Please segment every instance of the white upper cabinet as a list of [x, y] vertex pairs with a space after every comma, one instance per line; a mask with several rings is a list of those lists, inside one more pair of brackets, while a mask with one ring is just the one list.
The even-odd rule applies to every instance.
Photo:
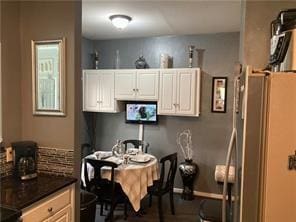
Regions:
[[196, 70], [181, 70], [177, 72], [177, 94], [176, 92], [177, 97], [176, 102], [176, 113], [179, 114], [193, 115], [195, 114], [196, 106], [195, 100], [196, 96], [195, 97], [196, 87]]
[[158, 102], [158, 114], [163, 115], [171, 115], [194, 116], [199, 116], [200, 96], [200, 69], [174, 69], [170, 70], [166, 70], [160, 71], [160, 96]]
[[87, 70], [83, 72], [83, 110], [86, 111], [95, 111], [99, 110], [99, 81], [100, 81], [98, 73], [95, 71], [90, 70], [90, 71]]
[[104, 70], [83, 70], [83, 111], [102, 112], [119, 112], [120, 105], [122, 105], [122, 100], [141, 101], [158, 101], [158, 114], [163, 115], [194, 116], [199, 116], [200, 112], [200, 68], [179, 68], [177, 69], [158, 69]]
[[118, 70], [120, 71], [115, 70], [115, 98], [119, 100], [152, 100], [157, 101], [158, 97], [158, 88], [159, 70], [148, 69], [146, 70]]
[[135, 99], [136, 95], [136, 71], [134, 70], [117, 70], [119, 71], [115, 71], [115, 98], [124, 100], [125, 99], [129, 100], [130, 99]]
[[100, 111], [116, 111], [115, 108], [114, 89], [114, 72], [106, 71], [101, 71], [99, 75], [100, 79], [100, 83], [99, 90], [100, 88], [99, 95], [100, 101], [99, 103], [100, 107]]
[[158, 113], [161, 114], [175, 114], [176, 110], [176, 90], [177, 74], [176, 70], [164, 70], [160, 72], [160, 90], [158, 104]]
[[137, 81], [136, 96], [138, 99], [145, 100], [153, 100], [157, 101], [158, 99], [158, 90], [159, 86], [158, 83], [159, 77], [159, 73], [158, 71], [148, 70], [141, 70], [137, 72]]
[[83, 75], [83, 111], [100, 112], [117, 112], [118, 108], [117, 103], [114, 98], [114, 71], [106, 70], [84, 70]]

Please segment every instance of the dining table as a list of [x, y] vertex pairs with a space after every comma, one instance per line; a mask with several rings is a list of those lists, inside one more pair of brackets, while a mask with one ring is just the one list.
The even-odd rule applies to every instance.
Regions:
[[[111, 152], [98, 151], [85, 157], [86, 158], [99, 159], [103, 159], [106, 161], [110, 161], [114, 162], [118, 164], [118, 168], [115, 168], [114, 181], [120, 184], [125, 194], [128, 198], [130, 203], [135, 211], [138, 212], [141, 208], [141, 200], [147, 195], [148, 191], [148, 187], [152, 186], [154, 181], [159, 179], [158, 161], [156, 157], [150, 154], [144, 154], [130, 155], [126, 156], [126, 162], [122, 157], [118, 157], [111, 154]], [[101, 177], [105, 179], [111, 180], [111, 168], [105, 167], [101, 171]], [[87, 164], [87, 172], [89, 180], [94, 178], [94, 168], [89, 164]], [[85, 164], [83, 162], [81, 170], [81, 180], [83, 185], [85, 186], [85, 182], [84, 171]], [[84, 158], [82, 161], [84, 162]]]

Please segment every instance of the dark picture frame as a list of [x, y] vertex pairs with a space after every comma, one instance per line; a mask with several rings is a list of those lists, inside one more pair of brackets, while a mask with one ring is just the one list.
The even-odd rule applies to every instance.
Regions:
[[226, 77], [213, 77], [212, 82], [212, 96], [211, 111], [215, 113], [226, 113], [227, 105], [227, 86], [228, 78]]

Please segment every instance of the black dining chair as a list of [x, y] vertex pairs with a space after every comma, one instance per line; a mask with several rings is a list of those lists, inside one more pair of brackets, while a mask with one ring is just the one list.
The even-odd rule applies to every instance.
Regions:
[[[169, 193], [170, 199], [170, 204], [171, 212], [174, 216], [175, 214], [174, 201], [173, 193], [174, 185], [174, 181], [176, 173], [177, 167], [177, 153], [174, 153], [169, 155], [162, 158], [161, 157], [160, 164], [161, 164], [160, 179], [154, 182], [153, 186], [148, 188], [149, 198], [149, 206], [151, 207], [152, 203], [152, 199], [153, 195], [158, 197], [158, 201], [159, 221], [163, 222], [162, 200], [162, 196], [168, 193]], [[165, 168], [166, 168], [167, 163], [169, 166], [167, 171], [167, 173]]]
[[[98, 203], [100, 204], [100, 215], [103, 216], [103, 208], [104, 204], [110, 205], [110, 210], [108, 215], [105, 220], [111, 219], [109, 220], [113, 222], [113, 215], [115, 207], [119, 204], [124, 204], [124, 219], [128, 218], [127, 217], [127, 198], [122, 189], [120, 185], [114, 181], [115, 168], [119, 167], [117, 164], [109, 161], [100, 160], [92, 159], [87, 159], [86, 157], [85, 161], [84, 172], [85, 178], [86, 190], [93, 193], [97, 195], [98, 199]], [[108, 167], [111, 171], [111, 180], [103, 179], [101, 176], [101, 171], [103, 167]], [[94, 178], [89, 180], [88, 176], [87, 167], [87, 163], [91, 165], [94, 169]]]
[[132, 145], [134, 149], [135, 148], [139, 148], [141, 146], [143, 151], [146, 153], [148, 152], [149, 143], [146, 142], [141, 140], [126, 140], [122, 142], [125, 146], [125, 151], [127, 151], [128, 147], [128, 145]]

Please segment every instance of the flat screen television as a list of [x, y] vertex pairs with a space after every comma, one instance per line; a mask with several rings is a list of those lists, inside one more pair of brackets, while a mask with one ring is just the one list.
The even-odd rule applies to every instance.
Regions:
[[126, 123], [146, 124], [155, 124], [158, 122], [157, 111], [157, 103], [155, 102], [127, 102], [126, 105]]

